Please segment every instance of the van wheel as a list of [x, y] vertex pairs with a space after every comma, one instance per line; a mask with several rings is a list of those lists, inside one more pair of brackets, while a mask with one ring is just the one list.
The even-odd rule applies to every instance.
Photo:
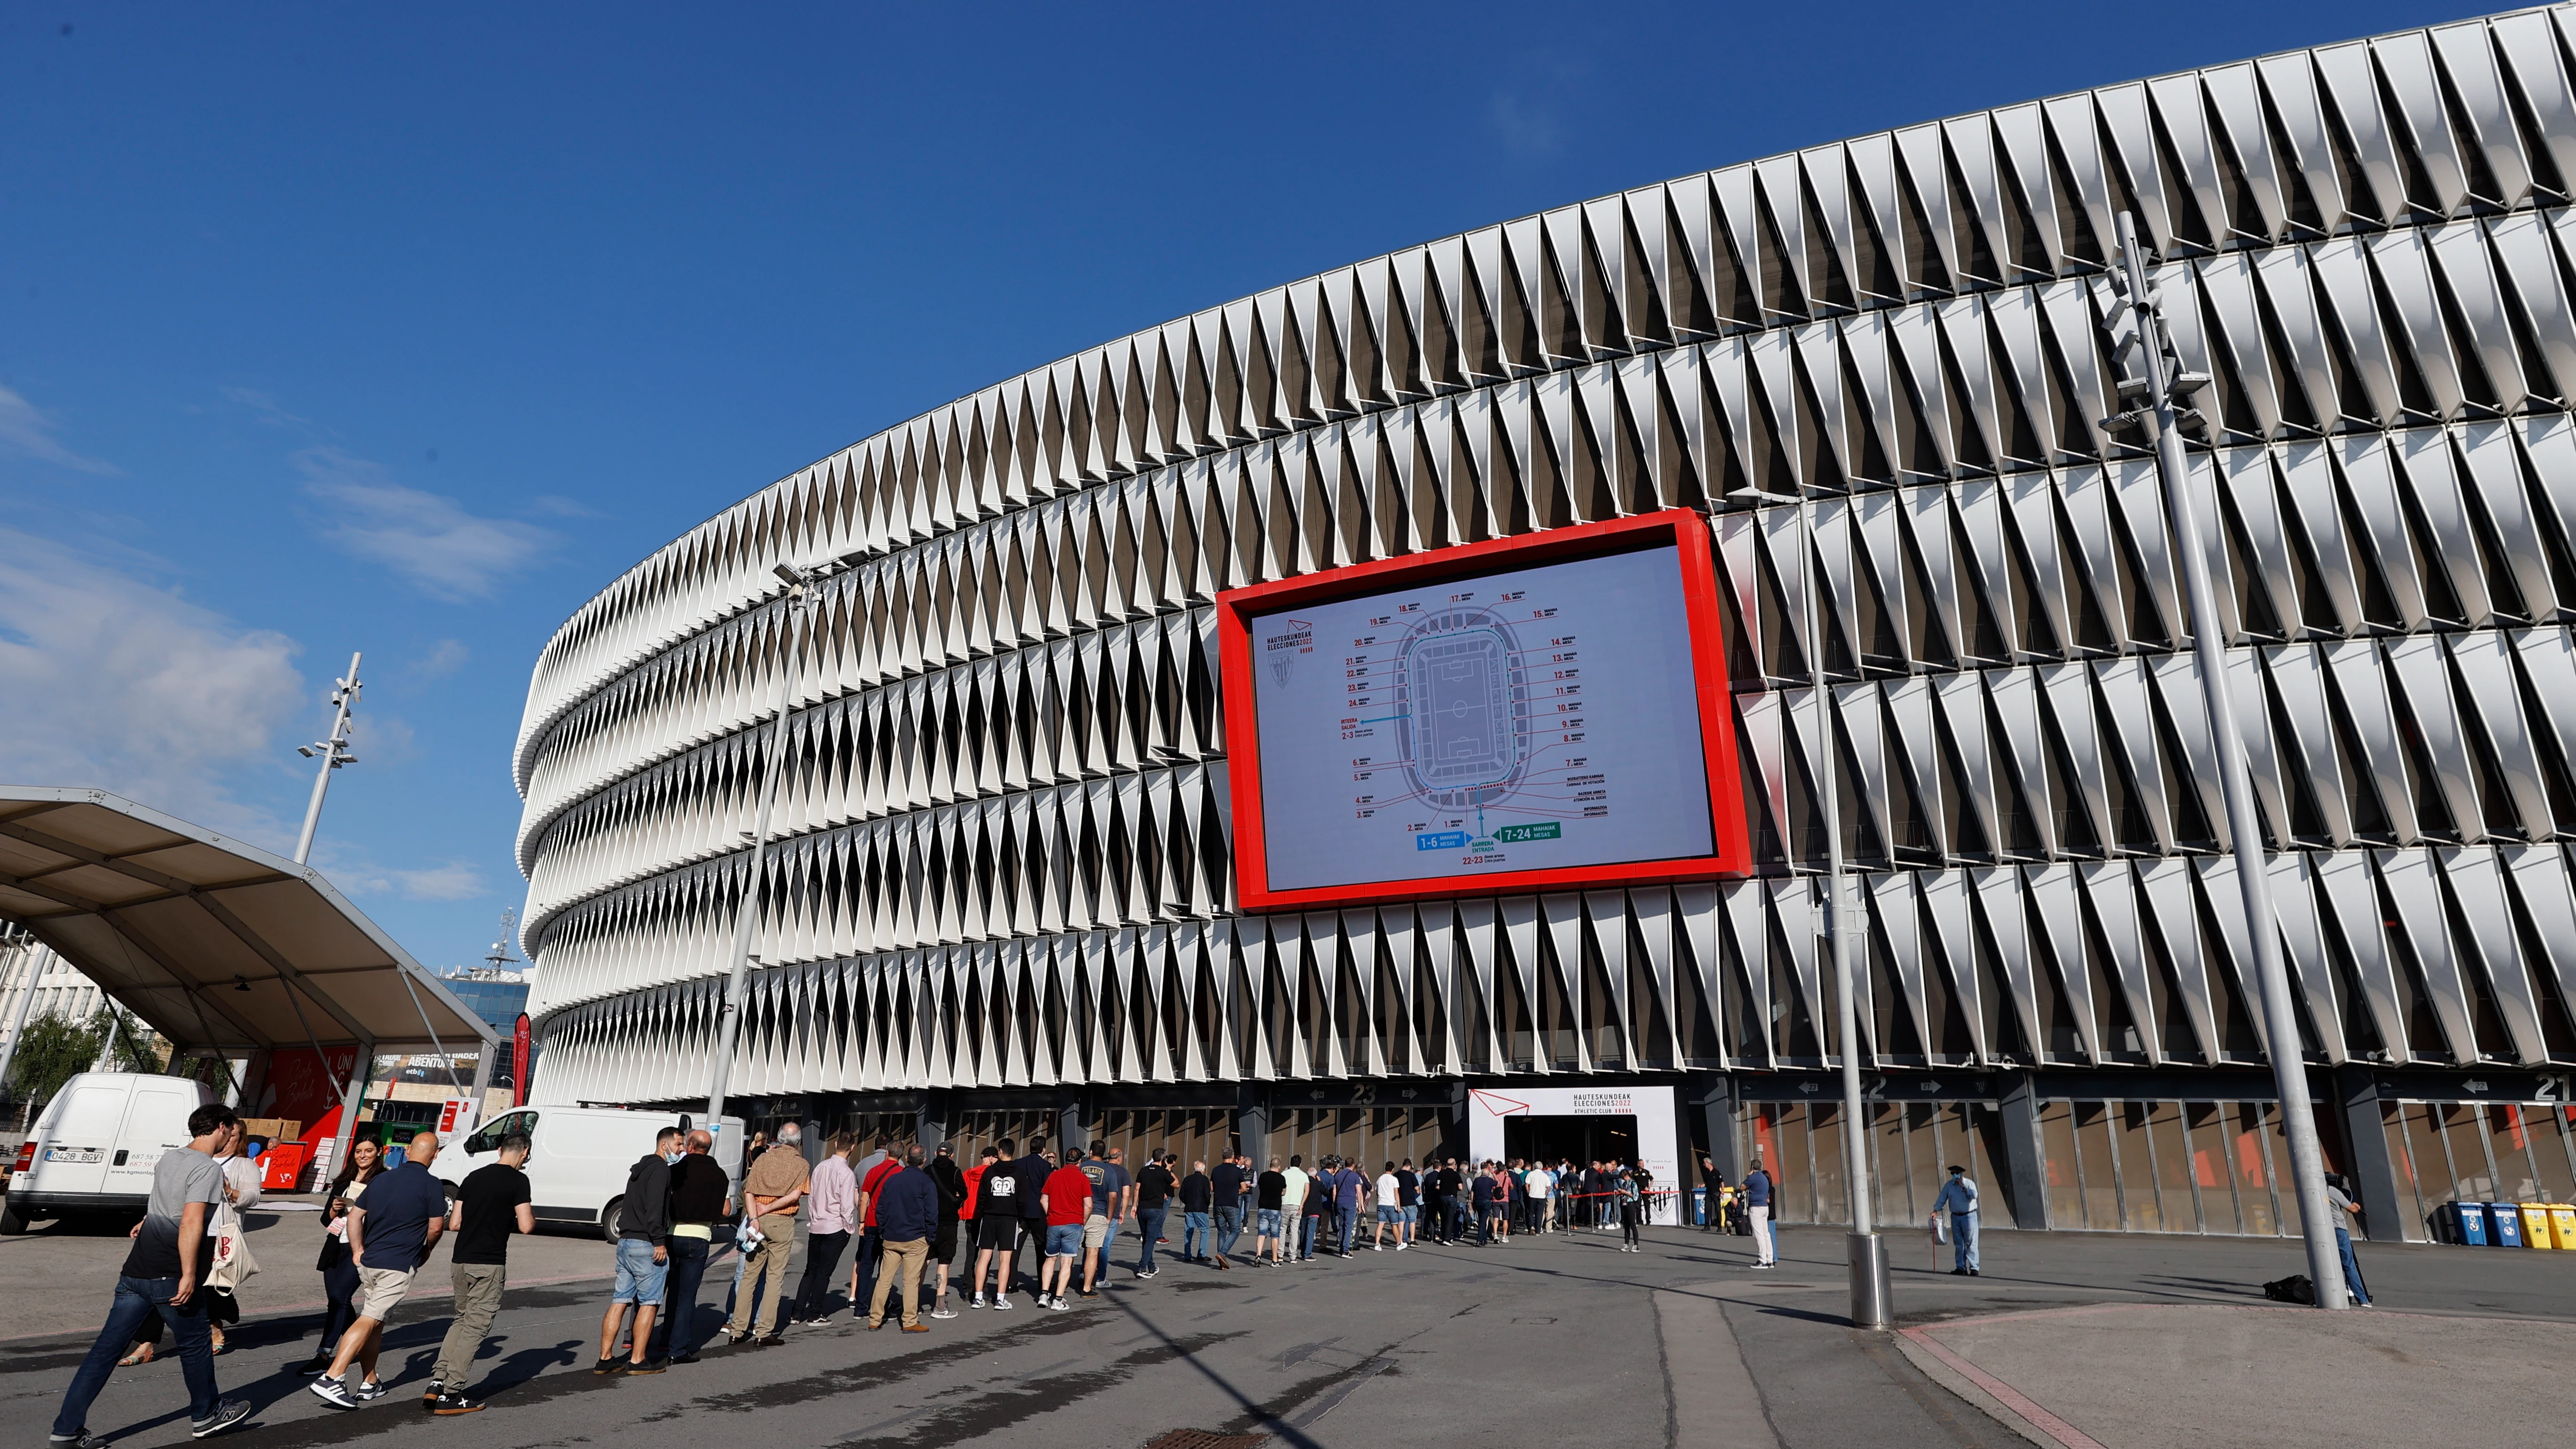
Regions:
[[15, 1204], [0, 1200], [0, 1235], [14, 1236], [26, 1233], [29, 1227], [29, 1220], [20, 1214]]
[[618, 1241], [618, 1216], [623, 1200], [622, 1195], [611, 1200], [602, 1211], [600, 1219], [600, 1228], [604, 1240], [613, 1245]]

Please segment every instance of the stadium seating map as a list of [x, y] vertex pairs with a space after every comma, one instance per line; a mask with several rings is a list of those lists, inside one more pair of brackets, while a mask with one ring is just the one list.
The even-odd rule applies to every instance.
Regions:
[[1707, 786], [1676, 551], [1668, 547], [1570, 561], [1288, 610], [1251, 620], [1268, 870], [1272, 890], [1687, 857], [1711, 850]]

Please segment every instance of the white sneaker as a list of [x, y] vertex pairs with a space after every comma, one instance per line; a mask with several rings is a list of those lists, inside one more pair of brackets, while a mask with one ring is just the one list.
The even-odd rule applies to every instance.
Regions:
[[956, 1319], [959, 1315], [957, 1311], [943, 1306], [935, 1309], [928, 1317], [940, 1320]]
[[1407, 1250], [1408, 1244], [1400, 1241], [1396, 1246], [1396, 1251], [1401, 1252]]
[[1381, 1252], [1385, 1250], [1382, 1245], [1372, 1244], [1371, 1251]]
[[971, 1309], [981, 1310], [987, 1307], [987, 1301], [984, 1295], [976, 1294], [967, 1305]]
[[991, 1307], [997, 1310], [1008, 1310], [1012, 1305], [1006, 1295], [996, 1295], [992, 1302]]
[[1059, 1297], [1045, 1302], [1044, 1306], [1053, 1311], [1068, 1311], [1070, 1307], [1068, 1303]]

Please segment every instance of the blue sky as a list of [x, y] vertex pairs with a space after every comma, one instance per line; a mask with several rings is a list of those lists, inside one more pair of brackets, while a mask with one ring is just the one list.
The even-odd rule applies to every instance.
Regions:
[[2168, 70], [2478, 12], [2412, 4], [1542, 6], [836, 7], [114, 7], [0, 3], [0, 425], [0, 781], [103, 787], [287, 851], [310, 779], [292, 747], [322, 732], [330, 683], [354, 648], [367, 651], [357, 766], [338, 775], [315, 859], [425, 963], [477, 958], [521, 892], [508, 761], [535, 652], [566, 613], [654, 547], [751, 490], [860, 436], [1088, 344], [1387, 249], [1629, 186], [1887, 126]]

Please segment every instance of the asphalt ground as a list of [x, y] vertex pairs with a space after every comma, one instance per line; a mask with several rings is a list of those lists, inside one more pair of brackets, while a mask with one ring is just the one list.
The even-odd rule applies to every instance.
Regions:
[[[1530, 1442], [1535, 1424], [1579, 1425], [1600, 1442], [1718, 1446], [2023, 1445], [2030, 1423], [1912, 1339], [1850, 1329], [1839, 1230], [1786, 1229], [1778, 1270], [1750, 1270], [1749, 1240], [1650, 1228], [1642, 1254], [1617, 1253], [1614, 1237], [1583, 1233], [1222, 1272], [1169, 1258], [1154, 1281], [1133, 1277], [1134, 1239], [1122, 1240], [1108, 1291], [1064, 1314], [1035, 1309], [1023, 1291], [1009, 1312], [964, 1312], [920, 1335], [865, 1331], [844, 1314], [830, 1327], [792, 1332], [785, 1347], [721, 1349], [655, 1378], [590, 1374], [610, 1263], [606, 1245], [564, 1235], [514, 1241], [512, 1289], [476, 1369], [485, 1414], [434, 1420], [416, 1402], [448, 1317], [443, 1296], [417, 1296], [394, 1315], [382, 1370], [395, 1395], [354, 1413], [327, 1408], [289, 1370], [314, 1350], [319, 1296], [310, 1215], [281, 1214], [252, 1237], [264, 1265], [217, 1372], [226, 1393], [259, 1406], [235, 1437], [266, 1446], [385, 1442], [703, 1447], [712, 1414], [726, 1417], [726, 1442], [936, 1446], [1029, 1441], [1136, 1449], [1175, 1429], [1261, 1435], [1282, 1446], [1492, 1445]], [[1950, 1278], [1922, 1240], [1897, 1240], [1895, 1294], [1905, 1327], [1952, 1336], [1991, 1318], [1992, 1339], [1961, 1340], [1956, 1352], [2034, 1379], [2036, 1401], [2129, 1373], [2137, 1326], [2106, 1315], [2098, 1354], [2065, 1324], [2010, 1330], [1999, 1319], [2098, 1304], [2196, 1305], [2249, 1318], [2263, 1280], [2300, 1270], [2295, 1242], [2243, 1239], [1990, 1232], [1982, 1278]], [[0, 1242], [0, 1293], [14, 1319], [0, 1358], [0, 1405], [34, 1441], [103, 1315], [123, 1237], [64, 1228]], [[2371, 1338], [2403, 1354], [2412, 1335], [2479, 1328], [2514, 1343], [2512, 1320], [2568, 1317], [2576, 1254], [2363, 1244], [2363, 1264], [2384, 1307]], [[121, 1447], [180, 1443], [188, 1426], [175, 1362], [119, 1371], [89, 1417]], [[2190, 1335], [2154, 1378], [2203, 1425], [2230, 1411], [2225, 1395], [2260, 1393], [2259, 1372], [2197, 1373], [2188, 1359], [2287, 1341], [2278, 1333]], [[2393, 1401], [2412, 1401], [2438, 1360], [2417, 1369], [2370, 1348], [2378, 1373], [2359, 1382]], [[701, 1319], [712, 1327], [730, 1284], [730, 1256], [711, 1266]], [[2555, 1358], [2533, 1339], [2528, 1373], [2548, 1373]], [[2354, 1415], [2374, 1412], [2367, 1391], [2344, 1401]], [[443, 1252], [422, 1279], [444, 1282]], [[2271, 1321], [2333, 1321], [2313, 1312]], [[2505, 1379], [2525, 1373], [2506, 1352]]]

